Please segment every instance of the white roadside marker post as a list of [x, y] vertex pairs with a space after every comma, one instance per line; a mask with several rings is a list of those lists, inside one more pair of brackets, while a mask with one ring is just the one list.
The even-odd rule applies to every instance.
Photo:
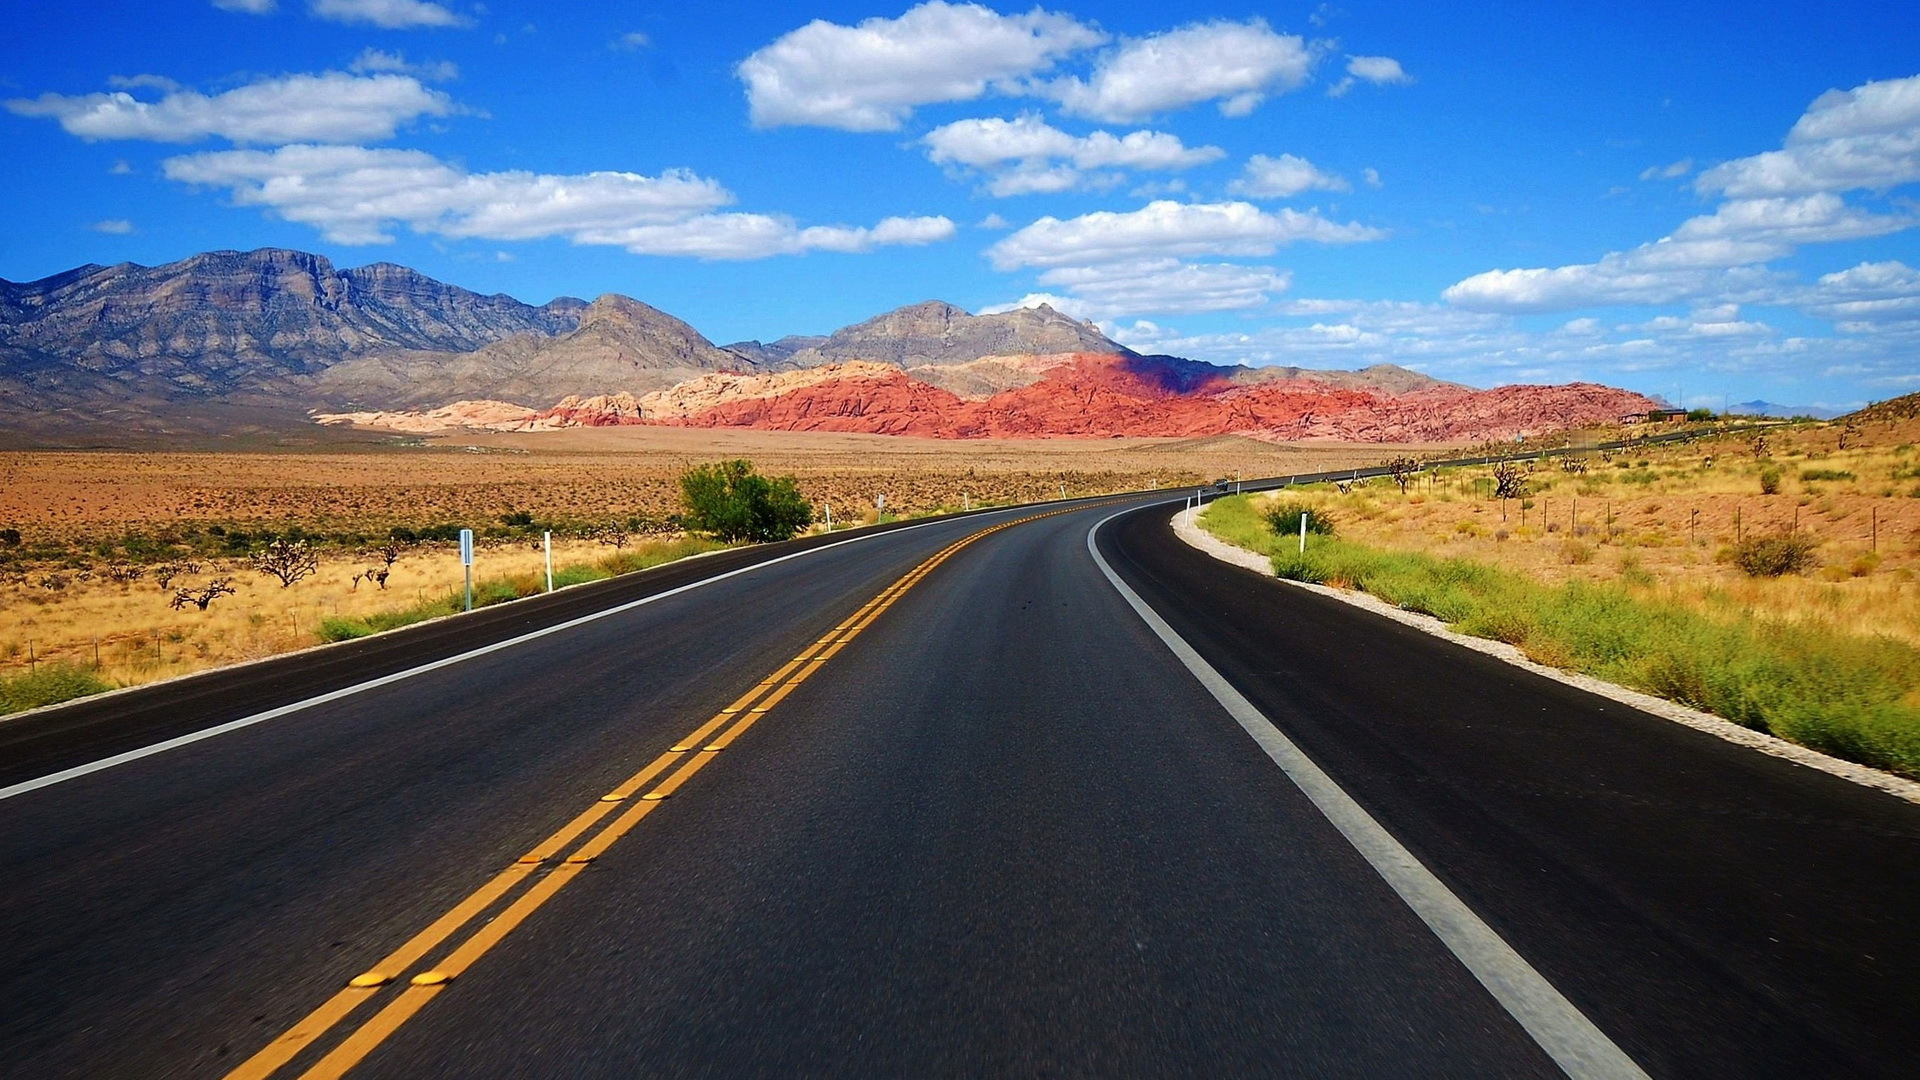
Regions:
[[1300, 513], [1299, 548], [1299, 553], [1303, 555], [1306, 543], [1307, 523], [1308, 510], [1302, 509]]
[[831, 506], [830, 502], [824, 504], [826, 515], [826, 532], [830, 534], [833, 530], [833, 524]]
[[474, 546], [473, 533], [471, 529], [461, 529], [459, 536], [460, 556], [464, 571], [465, 583], [465, 610], [470, 612], [473, 606], [472, 581], [472, 569], [474, 554]]
[[554, 592], [551, 531], [543, 531], [543, 542], [545, 565], [546, 592], [550, 593]]

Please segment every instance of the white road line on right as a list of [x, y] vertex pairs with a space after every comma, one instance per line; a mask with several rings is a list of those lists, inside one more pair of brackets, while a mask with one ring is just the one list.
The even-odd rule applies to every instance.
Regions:
[[1640, 1067], [1432, 873], [1207, 662], [1113, 571], [1096, 546], [1098, 531], [1123, 511], [1099, 520], [1087, 533], [1087, 549], [1104, 576], [1157, 636], [1455, 956], [1572, 1080], [1649, 1080]]

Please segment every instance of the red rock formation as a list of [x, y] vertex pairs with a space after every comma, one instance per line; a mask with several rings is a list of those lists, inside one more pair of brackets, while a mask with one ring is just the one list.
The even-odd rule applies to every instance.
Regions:
[[[630, 394], [565, 399], [545, 413], [495, 417], [455, 406], [436, 412], [510, 430], [638, 424], [866, 433], [946, 438], [1015, 438], [1144, 436], [1195, 437], [1237, 433], [1278, 441], [1313, 439], [1389, 443], [1502, 439], [1609, 422], [1654, 405], [1642, 395], [1598, 385], [1512, 386], [1482, 392], [1449, 385], [1399, 394], [1292, 379], [1243, 384], [1213, 365], [1164, 357], [1074, 354], [1046, 367], [1037, 380], [975, 401], [916, 379], [894, 366], [865, 362], [768, 375], [711, 375], [636, 399]], [[378, 424], [360, 413], [340, 420]]]

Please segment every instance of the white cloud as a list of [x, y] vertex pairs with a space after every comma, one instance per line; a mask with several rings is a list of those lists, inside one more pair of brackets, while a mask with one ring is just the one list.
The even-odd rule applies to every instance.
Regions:
[[175, 90], [152, 102], [139, 100], [126, 91], [70, 96], [48, 93], [36, 99], [13, 99], [5, 104], [16, 115], [53, 118], [69, 133], [87, 139], [138, 139], [166, 142], [191, 142], [215, 135], [238, 143], [341, 142], [390, 138], [401, 125], [423, 116], [444, 116], [457, 111], [452, 99], [409, 76], [392, 74], [356, 76], [338, 72], [270, 78], [212, 96], [189, 90]]
[[1022, 309], [1031, 309], [1045, 306], [1076, 319], [1087, 321], [1097, 321], [1092, 310], [1073, 298], [1049, 293], [1037, 292], [1026, 294], [1015, 302], [982, 307], [978, 313], [983, 315], [996, 314]]
[[125, 235], [133, 233], [135, 229], [131, 221], [124, 219], [106, 219], [89, 224], [88, 228], [94, 231], [111, 235]]
[[987, 230], [1001, 231], [1011, 227], [1011, 223], [997, 213], [990, 213], [978, 223], [976, 227]]
[[933, 162], [989, 173], [989, 191], [997, 196], [1066, 190], [1088, 184], [1088, 169], [1182, 170], [1220, 159], [1226, 152], [1213, 146], [1187, 147], [1176, 135], [1142, 129], [1119, 137], [1101, 130], [1079, 138], [1049, 125], [1037, 115], [1026, 114], [1014, 119], [991, 118], [960, 120], [935, 129], [921, 140]]
[[1321, 170], [1306, 159], [1290, 154], [1283, 154], [1276, 158], [1256, 154], [1247, 161], [1243, 175], [1228, 185], [1229, 192], [1254, 198], [1286, 198], [1308, 190], [1351, 191], [1351, 185], [1341, 177]]
[[411, 63], [399, 51], [388, 53], [368, 46], [347, 67], [355, 73], [393, 73], [413, 75], [429, 81], [449, 81], [459, 78], [459, 67], [450, 61]]
[[[1696, 190], [1728, 196], [1712, 213], [1693, 217], [1662, 239], [1588, 263], [1560, 267], [1488, 271], [1456, 283], [1443, 294], [1457, 305], [1485, 311], [1550, 311], [1604, 304], [1657, 304], [1704, 300], [1791, 303], [1787, 278], [1764, 269], [1764, 264], [1786, 257], [1803, 245], [1862, 239], [1894, 233], [1920, 224], [1920, 216], [1876, 213], [1846, 203], [1841, 193], [1861, 188], [1882, 189], [1920, 179], [1920, 76], [1825, 93], [1808, 108], [1789, 134], [1786, 148], [1732, 161], [1704, 172], [1695, 181]], [[1663, 176], [1691, 163], [1681, 162], [1658, 171]]]
[[367, 23], [387, 29], [426, 27], [453, 27], [469, 25], [468, 20], [442, 5], [421, 0], [310, 0], [310, 9], [316, 17], [342, 23]]
[[996, 268], [1086, 266], [1102, 263], [1204, 255], [1265, 256], [1293, 242], [1348, 243], [1384, 238], [1385, 233], [1357, 223], [1338, 224], [1321, 217], [1317, 211], [1300, 212], [1287, 208], [1269, 212], [1245, 202], [1190, 204], [1161, 200], [1131, 212], [1100, 211], [1065, 220], [1045, 216], [995, 244], [988, 252]]
[[1147, 314], [1173, 314], [1243, 310], [1265, 307], [1275, 295], [1289, 288], [1290, 274], [1267, 267], [1227, 264], [1197, 264], [1166, 257], [1092, 266], [1060, 267], [1045, 271], [1038, 280], [1042, 285], [1066, 290], [1083, 316], [1100, 319]]
[[645, 32], [633, 31], [621, 35], [612, 42], [611, 46], [617, 50], [624, 51], [636, 51], [646, 48], [651, 45], [651, 38]]
[[1859, 333], [1901, 326], [1920, 328], [1920, 271], [1897, 260], [1863, 264], [1822, 276], [1803, 298], [1803, 307], [1808, 313], [1833, 320], [1844, 331]]
[[315, 226], [333, 243], [373, 243], [391, 240], [385, 230], [397, 222], [425, 234], [517, 240], [680, 221], [730, 203], [733, 197], [718, 182], [674, 170], [655, 178], [625, 172], [600, 172], [569, 176], [522, 172], [470, 173], [421, 151], [340, 146], [293, 145], [270, 151], [222, 151], [171, 158], [163, 164], [166, 176], [177, 181], [229, 189], [236, 205], [269, 208], [285, 219]]
[[817, 19], [756, 51], [738, 66], [737, 74], [746, 85], [752, 121], [756, 126], [813, 125], [856, 131], [896, 131], [918, 105], [979, 99], [991, 85], [1042, 72], [1063, 56], [1102, 43], [1106, 35], [1067, 16], [1036, 9], [1024, 15], [1003, 16], [979, 5], [929, 0], [892, 19], [874, 17], [850, 27]]
[[1638, 177], [1643, 181], [1650, 181], [1660, 179], [1674, 179], [1688, 174], [1693, 169], [1693, 162], [1691, 158], [1684, 158], [1680, 160], [1664, 166], [1651, 166], [1641, 172]]
[[1377, 85], [1389, 85], [1406, 84], [1413, 81], [1398, 61], [1390, 57], [1374, 56], [1349, 56], [1345, 76], [1328, 89], [1329, 96], [1342, 97], [1358, 82], [1362, 81]]
[[1698, 191], [1740, 198], [1887, 188], [1920, 179], [1920, 75], [1909, 78], [1868, 83], [1848, 91], [1830, 90], [1814, 101], [1789, 133], [1784, 148], [1725, 163], [1703, 172], [1696, 182]]
[[250, 14], [266, 14], [272, 12], [277, 6], [276, 0], [212, 0], [213, 6], [219, 9], [234, 12]]
[[1363, 180], [1368, 187], [1375, 189], [1383, 188], [1383, 182], [1380, 174], [1376, 169], [1369, 167], [1362, 170]]
[[888, 218], [870, 228], [835, 226], [800, 227], [785, 218], [757, 214], [713, 212], [735, 200], [720, 183], [679, 169], [654, 177], [624, 172], [553, 175], [519, 171], [472, 173], [420, 151], [342, 146], [294, 145], [272, 151], [240, 150], [202, 153], [168, 159], [163, 172], [178, 182], [228, 189], [234, 205], [261, 207], [286, 219], [313, 226], [332, 242], [347, 244], [387, 243], [395, 226], [444, 237], [523, 241], [559, 236], [580, 244], [622, 246], [635, 253], [685, 255], [703, 258], [751, 258], [816, 250], [854, 252], [881, 246], [923, 244], [951, 237], [955, 226], [945, 218]]
[[1264, 20], [1255, 18], [1244, 23], [1220, 21], [1192, 25], [1143, 38], [1129, 39], [1100, 59], [1087, 79], [1071, 76], [1033, 85], [1033, 91], [1057, 101], [1066, 113], [1109, 122], [1130, 122], [1214, 100], [1223, 116], [1246, 116], [1268, 96], [1296, 89], [1309, 77], [1316, 55], [1303, 38], [1275, 33]]
[[617, 245], [635, 254], [693, 257], [712, 260], [735, 260], [799, 254], [814, 250], [860, 254], [884, 246], [919, 246], [952, 238], [956, 229], [947, 217], [887, 218], [872, 227], [824, 226], [800, 227], [785, 217], [743, 213], [701, 215], [671, 224], [637, 226], [625, 229], [584, 232], [575, 238], [578, 243]]

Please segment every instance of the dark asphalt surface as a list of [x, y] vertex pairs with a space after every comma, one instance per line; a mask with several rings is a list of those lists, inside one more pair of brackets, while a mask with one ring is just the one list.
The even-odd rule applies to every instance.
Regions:
[[[1554, 1076], [1549, 1060], [1131, 612], [1088, 557], [1085, 534], [1111, 508], [1087, 509], [996, 532], [950, 559], [364, 1062], [353, 1076]], [[1005, 513], [899, 531], [753, 571], [518, 646], [0, 803], [0, 1073], [24, 1077], [218, 1076], [924, 558]], [[1556, 986], [1654, 1076], [1909, 1076], [1920, 1029], [1920, 938], [1908, 910], [1920, 889], [1920, 808], [1645, 716], [1348, 608], [1210, 561], [1172, 540], [1164, 507], [1108, 525], [1101, 548], [1119, 574]], [[742, 565], [763, 553], [722, 556], [385, 640], [52, 713], [0, 734], [0, 786]]]

